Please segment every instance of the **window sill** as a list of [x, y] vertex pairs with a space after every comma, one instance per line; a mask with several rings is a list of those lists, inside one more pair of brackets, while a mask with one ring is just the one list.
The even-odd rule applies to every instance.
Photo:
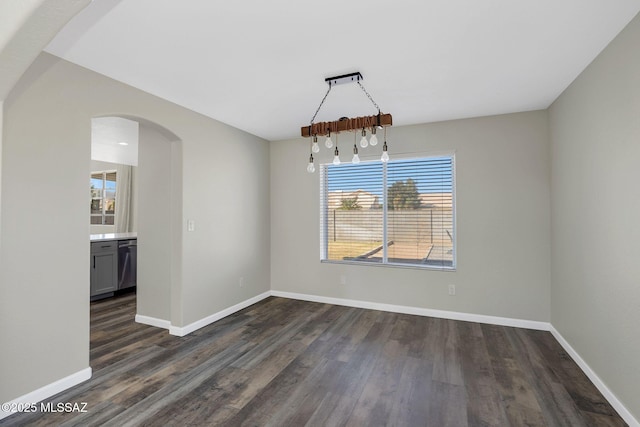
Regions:
[[444, 266], [436, 266], [413, 264], [385, 263], [354, 261], [326, 260], [320, 260], [321, 263], [332, 264], [352, 265], [363, 266], [383, 267], [394, 268], [409, 269], [424, 270], [433, 271], [454, 272], [457, 270], [455, 266], [450, 267]]

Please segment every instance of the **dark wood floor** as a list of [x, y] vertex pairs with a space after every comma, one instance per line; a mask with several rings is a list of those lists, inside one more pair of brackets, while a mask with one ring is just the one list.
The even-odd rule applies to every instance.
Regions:
[[92, 379], [49, 400], [53, 402], [87, 402], [87, 414], [18, 414], [0, 421], [0, 425], [65, 426], [213, 426], [305, 426], [347, 425], [352, 426], [622, 426], [626, 425], [549, 332], [545, 332], [399, 314], [275, 298], [270, 298], [182, 338], [173, 337], [163, 330], [134, 323], [135, 297], [131, 295], [91, 304], [91, 353]]

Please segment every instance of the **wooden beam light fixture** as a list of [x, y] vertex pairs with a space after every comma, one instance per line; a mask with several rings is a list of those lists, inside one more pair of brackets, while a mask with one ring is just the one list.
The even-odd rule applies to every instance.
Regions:
[[[301, 137], [312, 138], [311, 151], [307, 171], [312, 174], [315, 170], [313, 154], [319, 152], [318, 136], [326, 136], [325, 146], [330, 149], [334, 146], [331, 134], [336, 136], [333, 165], [340, 164], [339, 152], [337, 144], [337, 135], [341, 132], [361, 132], [360, 148], [365, 148], [370, 145], [375, 146], [378, 142], [376, 134], [378, 129], [384, 129], [384, 140], [381, 161], [385, 162], [389, 160], [386, 137], [386, 128], [392, 125], [392, 115], [381, 113], [379, 107], [361, 83], [363, 78], [360, 72], [326, 78], [329, 87], [308, 126], [301, 127]], [[316, 117], [334, 85], [356, 82], [378, 111], [377, 115], [350, 118], [346, 117], [330, 122], [315, 122]], [[353, 163], [359, 163], [358, 148], [354, 142], [354, 150]], [[368, 141], [366, 137], [367, 129], [372, 134]]]

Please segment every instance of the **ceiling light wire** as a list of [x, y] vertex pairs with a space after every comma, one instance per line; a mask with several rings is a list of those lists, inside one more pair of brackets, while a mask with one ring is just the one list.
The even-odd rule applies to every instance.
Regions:
[[314, 122], [316, 117], [325, 101], [330, 92], [332, 88], [331, 82], [330, 84], [329, 82], [329, 87], [327, 91], [319, 105], [317, 109], [310, 122], [310, 125], [313, 125]]
[[376, 102], [374, 101], [372, 97], [367, 91], [359, 80], [358, 79], [357, 83], [369, 99], [373, 104], [377, 110], [378, 112], [379, 115], [380, 113], [380, 108]]

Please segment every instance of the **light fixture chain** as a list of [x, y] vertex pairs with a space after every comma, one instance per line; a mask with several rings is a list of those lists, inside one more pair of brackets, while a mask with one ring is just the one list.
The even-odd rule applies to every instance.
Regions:
[[374, 101], [372, 97], [367, 91], [361, 83], [360, 81], [357, 81], [357, 83], [373, 104], [376, 108], [378, 111], [379, 114], [380, 112], [380, 108], [376, 102]]
[[332, 88], [332, 86], [333, 85], [329, 84], [329, 87], [321, 102], [312, 118], [310, 122], [310, 123], [312, 126], [314, 122], [316, 117], [325, 101], [328, 95]]

